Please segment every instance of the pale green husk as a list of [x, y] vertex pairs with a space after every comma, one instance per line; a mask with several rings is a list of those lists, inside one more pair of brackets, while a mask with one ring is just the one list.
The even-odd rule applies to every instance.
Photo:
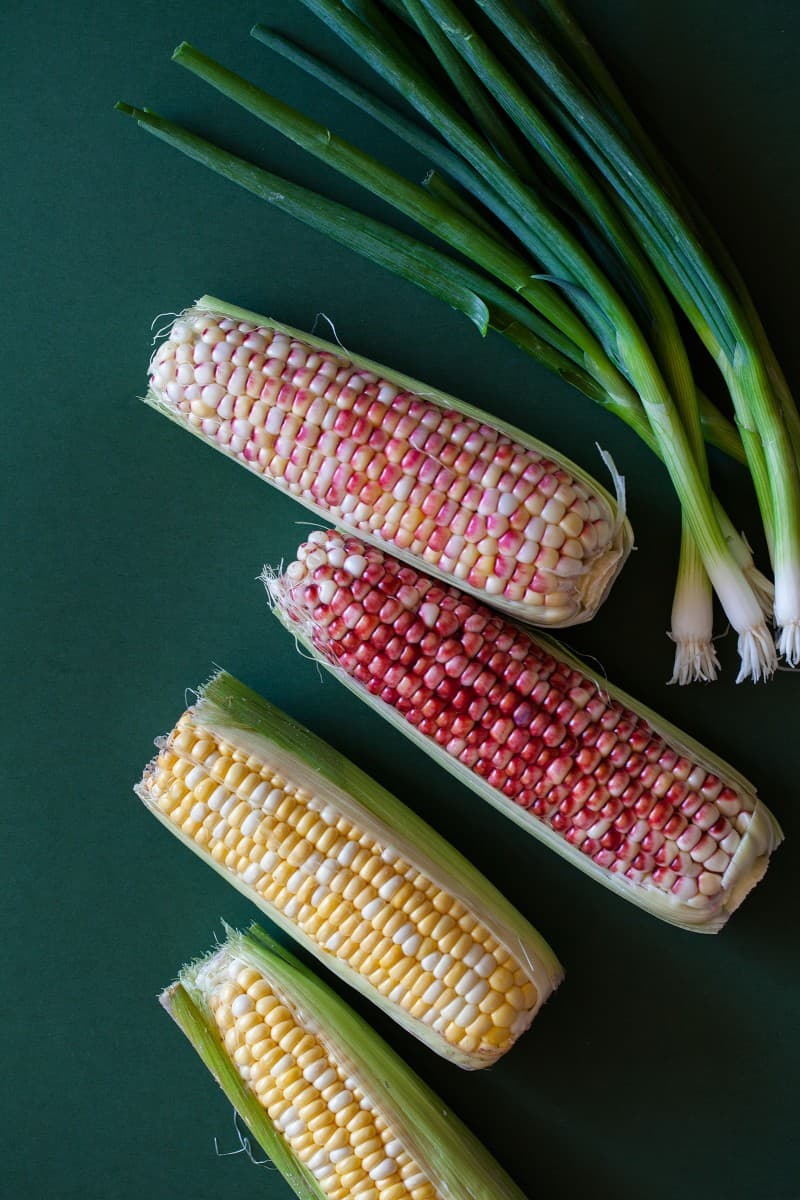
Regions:
[[550, 829], [428, 738], [389, 705], [328, 660], [282, 606], [282, 583], [265, 571], [264, 577], [273, 613], [298, 643], [334, 676], [458, 780], [551, 849], [613, 892], [662, 920], [686, 930], [704, 933], [718, 933], [732, 913], [765, 873], [770, 855], [784, 838], [776, 818], [756, 796], [753, 785], [728, 764], [699, 743], [591, 669], [552, 638], [517, 626], [522, 633], [559, 660], [582, 673], [601, 693], [641, 716], [678, 753], [690, 758], [720, 778], [724, 784], [753, 799], [756, 806], [748, 829], [742, 839], [723, 878], [723, 888], [708, 908], [697, 908], [652, 886], [635, 883], [595, 863], [555, 831]]
[[360, 1086], [386, 1120], [400, 1142], [447, 1200], [526, 1200], [520, 1190], [469, 1130], [361, 1018], [294, 956], [255, 924], [245, 934], [229, 930], [227, 941], [217, 950], [184, 968], [177, 981], [162, 994], [160, 1001], [180, 1026], [259, 1143], [302, 1200], [324, 1200], [324, 1190], [290, 1148], [229, 1059], [217, 1031], [207, 999], [207, 976], [231, 958], [240, 959], [260, 971], [301, 1025], [320, 1038], [331, 1055]]
[[[552, 627], [577, 624], [590, 620], [600, 608], [633, 546], [633, 533], [623, 508], [591, 475], [551, 447], [509, 424], [424, 383], [309, 334], [206, 294], [198, 300], [191, 311], [204, 312], [274, 329], [320, 350], [344, 356], [356, 366], [386, 380], [401, 389], [413, 392], [428, 401], [490, 425], [517, 443], [557, 462], [576, 479], [581, 481], [606, 504], [615, 537], [608, 548], [592, 560], [586, 572], [574, 581], [580, 590], [580, 611], [567, 619], [552, 621]], [[244, 466], [248, 466], [215, 440], [207, 437], [150, 388], [143, 398], [149, 406]], [[509, 601], [500, 596], [492, 596], [492, 606], [525, 623], [550, 624], [546, 605], [535, 607], [519, 601]], [[387, 542], [360, 529], [356, 531], [344, 521], [334, 519], [329, 511], [302, 497], [292, 497], [321, 519], [382, 549], [387, 549]], [[424, 562], [424, 571], [450, 584], [457, 582], [459, 587], [483, 601], [485, 593]], [[393, 555], [419, 568], [422, 564], [418, 557], [392, 545], [389, 549]], [[279, 482], [250, 466], [258, 477], [286, 492]]]
[[[353, 822], [415, 865], [444, 891], [460, 899], [527, 970], [538, 992], [536, 1012], [563, 978], [563, 969], [545, 940], [502, 894], [468, 861], [425, 822], [343, 755], [226, 672], [220, 671], [201, 690], [191, 711], [197, 724], [277, 767], [288, 780], [327, 800]], [[314, 956], [436, 1052], [468, 1070], [491, 1065], [501, 1054], [484, 1051], [467, 1053], [449, 1044], [440, 1033], [379, 994], [357, 971], [325, 949], [236, 874], [220, 864], [162, 813], [147, 787], [149, 766], [135, 791], [161, 823]]]

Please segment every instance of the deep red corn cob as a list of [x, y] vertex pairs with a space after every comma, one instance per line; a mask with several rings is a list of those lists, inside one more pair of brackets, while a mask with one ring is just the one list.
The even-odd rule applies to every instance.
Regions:
[[371, 547], [332, 531], [314, 532], [282, 576], [264, 573], [277, 616], [342, 679], [462, 780], [536, 836], [621, 895], [671, 923], [715, 933], [765, 871], [770, 853], [782, 839], [779, 827], [748, 782], [698, 744], [593, 673], [550, 640], [534, 637], [453, 587], [446, 587]]

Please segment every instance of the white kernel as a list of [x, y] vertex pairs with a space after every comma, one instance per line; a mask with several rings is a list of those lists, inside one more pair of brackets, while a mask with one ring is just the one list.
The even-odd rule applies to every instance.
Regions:
[[484, 980], [480, 980], [472, 989], [465, 994], [465, 998], [469, 1004], [479, 1005], [486, 996], [490, 990], [488, 982]]
[[[278, 1078], [293, 1067], [295, 1061], [292, 1054], [287, 1052], [274, 1065], [270, 1070], [273, 1077]], [[298, 1115], [297, 1111], [292, 1105], [284, 1115], [284, 1120], [294, 1120]]]
[[461, 977], [456, 985], [455, 990], [457, 995], [463, 996], [480, 982], [478, 975], [472, 970], [468, 970]]
[[367, 566], [367, 560], [362, 555], [350, 555], [344, 560], [343, 567], [348, 572], [355, 578], [360, 578]]
[[186, 786], [191, 790], [206, 778], [206, 771], [203, 765], [197, 764], [189, 771], [185, 777]]
[[207, 805], [201, 802], [197, 802], [193, 807], [190, 814], [190, 819], [195, 822], [202, 822], [208, 811]]
[[331, 1163], [337, 1164], [352, 1154], [351, 1146], [347, 1145], [331, 1151], [330, 1154]]
[[384, 1144], [384, 1148], [387, 1155], [392, 1158], [396, 1158], [403, 1152], [404, 1148], [401, 1142], [397, 1139], [391, 1139]]
[[307, 878], [302, 870], [298, 869], [290, 877], [286, 885], [288, 891], [292, 894], [296, 894]]
[[462, 960], [465, 965], [470, 968], [476, 968], [481, 961], [484, 953], [483, 948], [480, 944], [475, 943], [465, 955]]
[[519, 506], [519, 499], [510, 492], [505, 492], [500, 495], [498, 506], [498, 512], [504, 516], [510, 516], [516, 511]]
[[428, 602], [422, 604], [419, 611], [419, 617], [428, 628], [433, 628], [440, 614], [439, 606], [433, 603]]
[[441, 959], [441, 954], [437, 951], [433, 951], [421, 960], [421, 964], [424, 970], [434, 973]]
[[325, 856], [317, 850], [312, 850], [308, 857], [302, 865], [302, 869], [306, 875], [314, 875], [320, 867], [325, 861]]
[[[201, 388], [205, 386], [210, 387], [215, 384], [215, 366], [210, 362], [199, 364], [193, 372], [194, 376], [194, 382]], [[216, 402], [209, 402], [212, 408], [216, 407]], [[224, 389], [220, 387], [220, 393], [224, 395]], [[222, 399], [220, 394], [219, 399]]]
[[314, 908], [319, 908], [323, 901], [330, 893], [329, 889], [323, 885], [319, 885], [312, 894], [310, 902]]
[[278, 862], [278, 854], [271, 850], [268, 850], [263, 856], [259, 864], [262, 870], [267, 873], [270, 873]]
[[401, 948], [405, 956], [413, 958], [417, 954], [422, 942], [421, 934], [415, 933], [413, 935], [402, 942]]
[[370, 1178], [376, 1182], [389, 1177], [396, 1171], [396, 1164], [392, 1159], [387, 1157], [369, 1172]]
[[457, 1015], [453, 1018], [455, 1023], [462, 1028], [467, 1028], [479, 1016], [479, 1009], [474, 1005], [466, 1004]]
[[261, 813], [257, 811], [251, 811], [245, 818], [241, 826], [242, 834], [247, 837], [251, 836], [260, 826], [262, 819]]
[[176, 320], [170, 331], [170, 340], [175, 343], [181, 343], [191, 341], [191, 329], [186, 321]]
[[444, 985], [440, 980], [436, 980], [431, 983], [422, 996], [423, 1001], [427, 1004], [432, 1005], [436, 1002], [444, 989]]
[[264, 801], [263, 805], [264, 811], [271, 812], [275, 810], [284, 799], [285, 794], [281, 789], [273, 788], [269, 793]]
[[382, 900], [379, 898], [375, 898], [366, 905], [364, 907], [362, 911], [363, 918], [368, 921], [372, 921], [384, 907]]
[[344, 867], [350, 867], [360, 848], [356, 841], [348, 841], [337, 857], [339, 864]]
[[393, 940], [395, 944], [400, 945], [415, 933], [414, 926], [409, 922], [407, 922], [401, 926], [393, 936]]
[[388, 901], [393, 897], [405, 881], [399, 876], [394, 876], [380, 887], [378, 894], [381, 900]]
[[227, 822], [223, 819], [217, 823], [212, 831], [212, 837], [217, 840], [222, 840], [226, 835], [229, 829]]
[[418, 1172], [413, 1175], [404, 1177], [404, 1183], [409, 1192], [413, 1192], [413, 1191], [429, 1181], [427, 1175], [422, 1172]]
[[332, 859], [325, 859], [315, 872], [315, 877], [321, 885], [327, 885], [334, 877], [337, 873], [339, 868], [338, 863]]
[[320, 603], [327, 605], [331, 603], [337, 591], [337, 586], [333, 580], [323, 580], [317, 585], [318, 589], [318, 595]]
[[337, 930], [330, 937], [325, 944], [325, 948], [331, 952], [336, 953], [345, 940], [343, 934]]
[[328, 1102], [330, 1111], [335, 1114], [348, 1106], [354, 1099], [352, 1092], [344, 1088]]
[[254, 1005], [252, 998], [244, 992], [235, 998], [231, 1006], [231, 1012], [236, 1018], [244, 1015], [253, 1009]]
[[310, 1063], [306, 1068], [304, 1068], [302, 1073], [307, 1082], [314, 1084], [318, 1080], [321, 1075], [327, 1068], [327, 1064], [325, 1059], [319, 1058]]
[[[202, 326], [202, 341], [209, 345], [214, 345], [225, 340], [224, 334], [216, 323], [213, 323]], [[173, 337], [174, 335], [174, 327], [173, 329]]]
[[302, 1119], [298, 1119], [284, 1126], [284, 1131], [287, 1138], [291, 1139], [299, 1136], [306, 1131], [306, 1127], [305, 1123]]
[[327, 825], [333, 825], [339, 820], [339, 814], [335, 807], [331, 804], [327, 804], [320, 810], [320, 817]]
[[727, 869], [730, 859], [724, 850], [719, 849], [704, 861], [704, 870], [708, 872], [721, 873]]
[[483, 979], [487, 978], [493, 974], [498, 963], [493, 954], [487, 952], [480, 961], [475, 966], [475, 974]]
[[435, 978], [440, 979], [444, 977], [448, 972], [453, 964], [454, 960], [451, 955], [445, 954], [440, 959], [433, 971]]
[[323, 1091], [338, 1079], [338, 1075], [335, 1069], [325, 1063], [325, 1069], [321, 1075], [315, 1080], [315, 1086], [319, 1091]]
[[231, 394], [226, 393], [219, 402], [217, 409], [217, 414], [224, 421], [229, 421], [233, 415], [235, 404], [234, 398]]
[[245, 870], [242, 876], [243, 882], [249, 885], [255, 884], [263, 873], [262, 869], [257, 863], [253, 863]]
[[[340, 546], [329, 547], [327, 553], [328, 563], [335, 568], [339, 568], [344, 565], [346, 558], [344, 550]], [[334, 468], [335, 471], [335, 463]]]
[[233, 810], [239, 801], [236, 796], [231, 794], [226, 789], [226, 797], [219, 810], [222, 817], [227, 817]]
[[265, 798], [270, 794], [270, 786], [264, 778], [260, 783], [255, 786], [249, 796], [249, 804], [253, 804], [253, 808], [260, 808], [260, 805], [264, 803]]

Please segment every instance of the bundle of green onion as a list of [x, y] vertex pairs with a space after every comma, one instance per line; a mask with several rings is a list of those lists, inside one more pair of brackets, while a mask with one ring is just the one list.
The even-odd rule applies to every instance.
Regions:
[[[800, 662], [800, 417], [746, 287], [722, 245], [653, 146], [580, 29], [559, 0], [541, 0], [523, 17], [508, 0], [383, 0], [300, 0], [424, 118], [425, 128], [283, 37], [257, 25], [252, 35], [349, 99], [423, 154], [435, 168], [420, 187], [184, 43], [174, 59], [314, 155], [372, 191], [449, 247], [457, 257], [273, 175], [149, 112], [119, 105], [150, 132], [283, 210], [450, 303], [483, 330], [492, 327], [630, 425], [664, 461], [682, 505], [682, 545], [672, 618], [676, 655], [673, 681], [712, 680], [719, 669], [712, 641], [712, 585], [739, 637], [740, 678], [768, 679], [780, 653], [790, 667]], [[710, 487], [706, 442], [748, 465], [753, 479], [774, 571], [775, 587], [762, 575]], [[735, 408], [735, 426], [696, 387], [674, 307], [680, 308], [719, 367]], [[777, 630], [777, 651], [766, 623], [772, 617]]]

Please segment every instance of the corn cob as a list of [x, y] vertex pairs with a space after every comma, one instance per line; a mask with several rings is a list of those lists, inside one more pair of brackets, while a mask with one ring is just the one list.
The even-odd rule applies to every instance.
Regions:
[[599, 677], [550, 639], [534, 637], [451, 587], [447, 588], [374, 549], [331, 530], [313, 532], [283, 576], [266, 570], [264, 577], [275, 613], [291, 633], [344, 682], [469, 787], [580, 868], [627, 899], [671, 923], [705, 932], [716, 932], [766, 870], [769, 855], [783, 837], [776, 822], [747, 781], [689, 737]]
[[429, 827], [343, 757], [230, 676], [220, 672], [201, 691], [197, 704], [183, 715], [136, 787], [140, 797], [162, 822], [317, 957], [443, 1055], [469, 1069], [485, 1066], [499, 1058], [526, 1028], [562, 975], [556, 959], [536, 931], [472, 866]]
[[599, 607], [631, 547], [631, 532], [621, 509], [591, 477], [541, 443], [441, 393], [270, 320], [206, 297], [178, 317], [151, 360], [148, 403], [291, 495], [324, 518], [452, 582], [522, 620], [552, 627], [588, 620]]
[[486, 1150], [361, 1018], [280, 945], [254, 925], [246, 934], [231, 933], [221, 948], [183, 970], [178, 980], [161, 995], [161, 1002], [192, 1043], [244, 1121], [301, 1200], [521, 1200], [525, 1198]]

